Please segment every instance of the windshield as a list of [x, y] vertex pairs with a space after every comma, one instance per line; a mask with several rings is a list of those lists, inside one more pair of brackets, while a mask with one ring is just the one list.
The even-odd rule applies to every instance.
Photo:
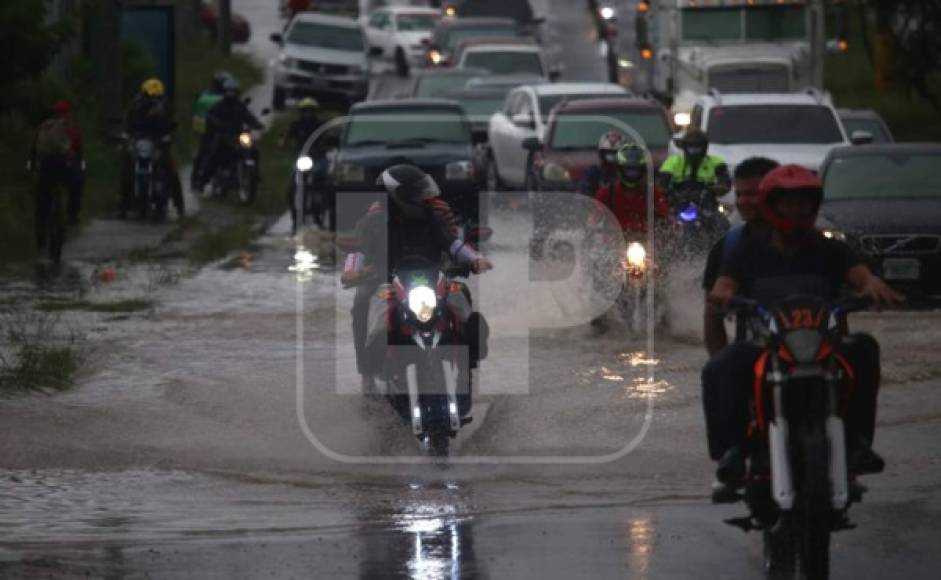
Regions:
[[863, 131], [869, 133], [873, 136], [873, 143], [889, 143], [893, 141], [886, 132], [882, 124], [877, 119], [861, 118], [855, 118], [851, 119], [842, 119], [843, 126], [847, 134], [851, 137], [854, 131]]
[[541, 59], [537, 53], [511, 51], [491, 52], [474, 52], [466, 55], [463, 61], [463, 66], [487, 69], [495, 74], [530, 74], [542, 76], [544, 75]]
[[509, 26], [496, 26], [498, 27], [480, 28], [457, 28], [450, 31], [446, 40], [446, 48], [450, 50], [454, 49], [463, 43], [474, 39], [483, 38], [514, 38], [518, 36], [516, 28]]
[[816, 105], [791, 105], [769, 104], [767, 105], [741, 105], [716, 107], [710, 111], [707, 131], [710, 142], [721, 144], [766, 143], [789, 144], [826, 144], [844, 142], [836, 119], [828, 107]]
[[776, 6], [723, 7], [719, 8], [686, 8], [682, 10], [683, 41], [765, 41], [798, 40], [806, 38], [806, 7], [802, 5], [782, 5]]
[[941, 198], [941, 173], [937, 170], [941, 162], [941, 153], [883, 153], [863, 156], [854, 156], [836, 159], [829, 165], [824, 176], [824, 192], [826, 200], [906, 198]]
[[399, 14], [396, 19], [398, 30], [403, 32], [430, 31], [434, 28], [437, 22], [436, 16], [431, 14]]
[[631, 128], [639, 134], [650, 148], [661, 148], [667, 146], [671, 137], [670, 129], [664, 116], [657, 111], [632, 111], [617, 110], [613, 111], [600, 111], [559, 115], [555, 123], [550, 143], [551, 149], [596, 149], [600, 137], [610, 130], [621, 132], [631, 141], [630, 136], [626, 134], [621, 123]]
[[358, 28], [353, 28], [310, 23], [298, 22], [291, 29], [287, 39], [287, 43], [314, 47], [326, 48], [345, 51], [364, 51], [363, 36]]
[[607, 98], [620, 95], [609, 93], [600, 93], [598, 94], [574, 94], [546, 95], [538, 97], [539, 106], [542, 118], [546, 121], [553, 107], [566, 100], [601, 98]]
[[495, 96], [480, 97], [478, 96], [472, 97], [464, 95], [449, 95], [448, 98], [453, 98], [459, 101], [471, 122], [479, 123], [488, 121], [491, 115], [500, 109], [505, 100], [505, 97]]
[[478, 75], [480, 72], [468, 72], [467, 75], [459, 74], [433, 75], [422, 76], [417, 79], [414, 92], [414, 96], [420, 98], [439, 98], [444, 97], [448, 93], [464, 88], [468, 79]]
[[376, 145], [418, 142], [431, 143], [437, 142], [456, 143], [470, 143], [469, 130], [461, 114], [457, 111], [438, 108], [430, 109], [417, 109], [376, 111], [355, 114], [349, 122], [345, 142], [346, 146]]

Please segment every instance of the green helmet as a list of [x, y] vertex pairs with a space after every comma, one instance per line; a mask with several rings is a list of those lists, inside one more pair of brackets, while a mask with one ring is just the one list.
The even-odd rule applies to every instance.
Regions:
[[633, 143], [629, 143], [621, 147], [617, 152], [616, 161], [619, 178], [623, 185], [633, 188], [642, 184], [646, 176], [647, 166], [645, 150], [638, 145]]

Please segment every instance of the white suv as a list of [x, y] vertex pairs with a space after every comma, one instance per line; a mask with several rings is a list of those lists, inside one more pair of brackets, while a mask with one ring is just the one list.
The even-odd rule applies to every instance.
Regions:
[[321, 97], [337, 97], [353, 102], [365, 99], [369, 86], [369, 65], [365, 39], [361, 26], [355, 19], [310, 12], [296, 15], [286, 27], [284, 34], [272, 34], [270, 39], [281, 47], [275, 66], [273, 102], [273, 108], [279, 110], [283, 108], [288, 97], [314, 96]]
[[[700, 96], [692, 109], [689, 128], [701, 128], [709, 137], [709, 153], [721, 157], [731, 170], [744, 159], [754, 156], [768, 157], [782, 164], [799, 164], [816, 172], [832, 148], [851, 144], [828, 95], [814, 90], [801, 93], [747, 93], [723, 95], [714, 90], [707, 95]], [[676, 152], [675, 145], [671, 145], [671, 152]]]
[[503, 106], [491, 116], [488, 127], [488, 140], [490, 148], [487, 163], [487, 186], [490, 191], [495, 191], [504, 187], [521, 188], [527, 187], [529, 151], [523, 148], [524, 140], [534, 137], [542, 141], [550, 111], [559, 103], [568, 100], [630, 95], [623, 86], [610, 83], [584, 82], [571, 82], [539, 85], [524, 85], [513, 90], [508, 94]]

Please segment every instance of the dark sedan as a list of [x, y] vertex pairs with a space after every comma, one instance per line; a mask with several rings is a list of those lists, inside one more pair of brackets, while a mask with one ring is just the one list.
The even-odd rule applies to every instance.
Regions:
[[412, 163], [428, 173], [437, 181], [444, 198], [465, 218], [477, 221], [478, 190], [473, 158], [471, 130], [463, 109], [454, 101], [427, 99], [403, 101], [373, 101], [357, 104], [350, 111], [333, 168], [332, 183], [337, 196], [338, 230], [349, 230], [373, 201], [381, 197], [375, 184], [380, 173], [388, 166], [398, 163]]
[[507, 18], [459, 18], [457, 19], [447, 19], [439, 22], [434, 31], [426, 54], [426, 63], [428, 67], [445, 66], [450, 66], [453, 53], [462, 44], [470, 40], [484, 38], [510, 38], [524, 35], [514, 20]]
[[821, 170], [824, 186], [824, 204], [821, 211], [821, 223], [827, 236], [846, 240], [865, 256], [872, 269], [890, 284], [914, 298], [941, 298], [941, 170], [941, 144], [886, 144], [835, 148], [825, 161]]

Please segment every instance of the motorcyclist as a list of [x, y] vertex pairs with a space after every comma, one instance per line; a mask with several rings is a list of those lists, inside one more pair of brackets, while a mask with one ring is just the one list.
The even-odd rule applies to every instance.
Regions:
[[577, 188], [580, 193], [594, 196], [601, 186], [610, 184], [617, 180], [617, 169], [616, 158], [619, 147], [624, 144], [624, 136], [618, 131], [610, 130], [600, 137], [597, 148], [598, 152], [598, 164], [590, 167], [586, 170], [577, 184]]
[[722, 196], [729, 191], [731, 183], [726, 163], [718, 156], [708, 154], [708, 137], [702, 130], [693, 128], [686, 130], [683, 136], [675, 140], [676, 145], [682, 150], [682, 154], [673, 154], [666, 159], [659, 169], [659, 181], [662, 188], [671, 196], [682, 188], [693, 186], [705, 187], [716, 197]]
[[[708, 299], [723, 310], [734, 296], [739, 295], [770, 305], [792, 294], [810, 294], [829, 300], [837, 299], [845, 283], [878, 305], [894, 305], [905, 299], [873, 274], [849, 246], [837, 240], [826, 238], [813, 227], [823, 197], [821, 181], [810, 170], [794, 165], [785, 165], [772, 170], [759, 183], [758, 208], [769, 229], [751, 234], [747, 243], [739, 243], [724, 261]], [[706, 406], [707, 424], [717, 428], [710, 436], [710, 454], [718, 463], [713, 498], [722, 498], [741, 484], [745, 474], [743, 446], [748, 424], [748, 409], [753, 379], [753, 365], [762, 350], [751, 342], [739, 341], [726, 346], [708, 362], [702, 373], [703, 389], [717, 394], [722, 405]], [[855, 384], [845, 419], [850, 475], [881, 472], [885, 463], [872, 449], [880, 370], [878, 343], [869, 335], [858, 333], [846, 337], [841, 345], [842, 353], [853, 370]]]
[[292, 121], [287, 130], [279, 141], [279, 146], [283, 148], [290, 142], [296, 152], [300, 152], [306, 142], [311, 135], [319, 129], [322, 123], [318, 116], [319, 104], [316, 99], [309, 97], [305, 97], [297, 104], [298, 112], [297, 117]]
[[197, 154], [194, 160], [191, 178], [191, 188], [195, 190], [198, 182], [197, 177], [202, 169], [211, 144], [206, 129], [207, 118], [209, 110], [223, 98], [224, 86], [225, 82], [232, 77], [230, 73], [220, 70], [213, 75], [209, 88], [201, 93], [193, 107], [193, 129], [200, 139]]
[[436, 264], [444, 253], [458, 263], [469, 265], [474, 273], [481, 273], [492, 268], [492, 264], [469, 244], [464, 242], [455, 216], [446, 203], [440, 199], [440, 191], [431, 177], [412, 165], [398, 164], [384, 170], [376, 183], [388, 193], [389, 202], [385, 204], [375, 203], [357, 225], [357, 251], [348, 255], [340, 281], [346, 287], [357, 287], [352, 310], [352, 323], [358, 371], [362, 374], [364, 390], [372, 389], [374, 376], [381, 371], [381, 358], [367, 355], [367, 343], [375, 344], [383, 341], [376, 340], [386, 331], [379, 324], [386, 305], [376, 297], [379, 284], [387, 283], [400, 260], [407, 256], [421, 255]]
[[[132, 100], [126, 119], [126, 130], [129, 135], [150, 138], [160, 147], [161, 157], [165, 172], [170, 179], [171, 198], [180, 219], [184, 214], [184, 202], [181, 183], [170, 143], [164, 143], [163, 139], [175, 129], [176, 125], [169, 110], [165, 95], [164, 83], [155, 77], [142, 82], [140, 93]], [[133, 202], [134, 161], [130, 149], [125, 156], [122, 171], [122, 181], [120, 213], [123, 219]]]
[[[759, 185], [764, 176], [778, 166], [778, 162], [762, 157], [752, 157], [744, 160], [736, 166], [734, 173], [734, 185], [736, 209], [744, 223], [734, 227], [713, 245], [708, 255], [703, 277], [703, 288], [707, 295], [718, 277], [723, 257], [729, 255], [736, 244], [741, 243], [756, 229], [764, 227], [757, 205]], [[707, 300], [704, 304], [704, 342], [710, 356], [714, 355], [728, 344], [728, 338], [723, 320], [725, 316]], [[737, 320], [737, 338], [741, 338], [744, 333], [744, 320]], [[715, 400], [710, 393], [703, 392], [704, 403]]]
[[215, 173], [222, 159], [229, 141], [234, 142], [246, 126], [259, 131], [264, 127], [241, 99], [241, 89], [239, 81], [234, 78], [227, 78], [223, 84], [223, 98], [208, 111], [207, 118], [207, 136], [210, 143], [210, 147], [203, 170], [197, 178], [196, 191], [202, 191], [207, 183]]
[[[629, 143], [618, 148], [615, 156], [616, 178], [610, 185], [601, 185], [595, 194], [596, 210], [589, 219], [589, 226], [599, 223], [603, 218], [604, 208], [612, 213], [618, 222], [622, 236], [612, 240], [601, 240], [605, 244], [622, 244], [624, 235], [634, 234], [646, 237], [647, 233], [648, 192], [647, 163], [645, 151], [637, 144]], [[662, 190], [655, 186], [653, 191], [655, 219], [661, 227], [666, 226], [671, 220], [670, 207]], [[591, 325], [601, 333], [607, 330], [604, 314], [592, 320]], [[605, 284], [603, 278], [595, 278], [596, 288], [603, 288]], [[602, 268], [594, 274], [601, 274]]]

